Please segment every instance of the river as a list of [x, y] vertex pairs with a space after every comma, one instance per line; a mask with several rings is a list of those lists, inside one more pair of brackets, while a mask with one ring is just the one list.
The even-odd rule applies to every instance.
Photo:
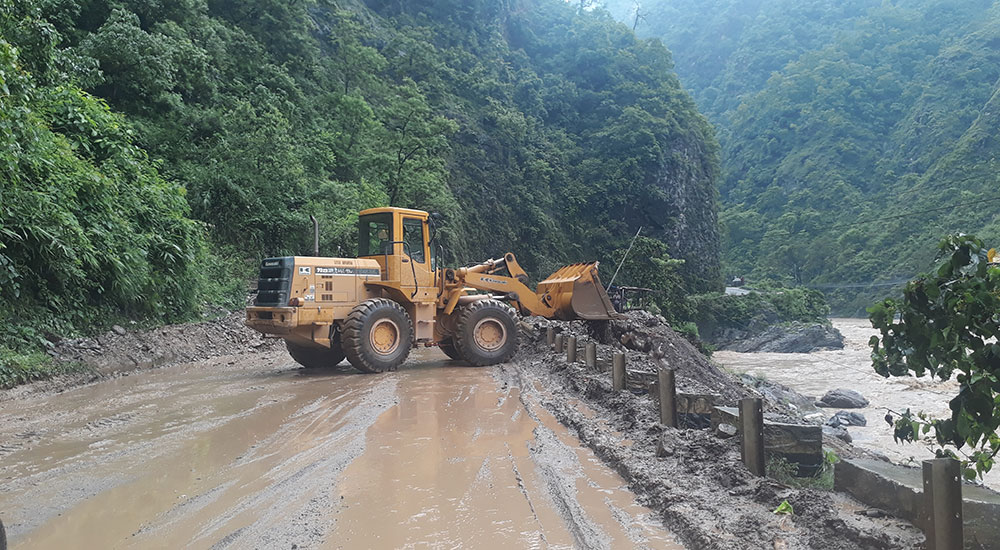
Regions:
[[[805, 354], [773, 353], [745, 353], [721, 351], [713, 353], [713, 359], [731, 371], [748, 374], [782, 384], [805, 395], [818, 398], [830, 390], [838, 388], [853, 389], [869, 399], [869, 407], [859, 410], [868, 420], [867, 427], [852, 427], [848, 429], [855, 445], [884, 454], [894, 462], [918, 465], [921, 460], [933, 457], [933, 446], [926, 443], [896, 443], [893, 439], [893, 430], [884, 419], [888, 411], [897, 413], [910, 409], [914, 412], [922, 411], [936, 417], [950, 416], [948, 402], [958, 392], [958, 384], [953, 380], [944, 382], [928, 377], [897, 377], [886, 379], [875, 373], [871, 365], [869, 339], [877, 333], [867, 319], [835, 318], [832, 324], [845, 336], [845, 346], [842, 350], [822, 351]], [[987, 486], [1000, 490], [1000, 467], [996, 467], [984, 480]], [[821, 409], [829, 415], [836, 409]]]

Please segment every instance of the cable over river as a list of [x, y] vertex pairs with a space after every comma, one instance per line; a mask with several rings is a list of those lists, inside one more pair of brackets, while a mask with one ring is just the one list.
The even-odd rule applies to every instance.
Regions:
[[46, 396], [0, 402], [0, 512], [14, 548], [410, 548], [681, 548], [648, 509], [638, 505], [622, 479], [596, 458], [533, 397], [495, 379], [490, 368], [468, 368], [449, 361], [437, 350], [415, 351], [399, 373], [356, 375], [353, 370], [309, 371], [298, 369], [284, 353], [231, 356], [139, 373]]

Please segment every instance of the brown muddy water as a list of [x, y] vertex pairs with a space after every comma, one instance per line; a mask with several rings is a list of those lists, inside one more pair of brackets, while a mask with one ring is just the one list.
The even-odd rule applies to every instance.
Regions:
[[[934, 457], [933, 446], [922, 443], [899, 444], [894, 442], [892, 429], [884, 419], [888, 411], [901, 412], [909, 408], [914, 412], [923, 411], [935, 417], [950, 417], [949, 400], [957, 394], [958, 385], [954, 380], [945, 382], [930, 378], [901, 377], [883, 378], [872, 370], [868, 340], [877, 333], [866, 319], [840, 319], [832, 319], [833, 325], [845, 336], [845, 346], [843, 350], [821, 351], [807, 354], [715, 352], [712, 358], [733, 372], [746, 373], [782, 384], [810, 397], [819, 398], [829, 390], [843, 388], [858, 391], [870, 401], [869, 407], [856, 410], [867, 417], [867, 427], [848, 427], [854, 445], [887, 455], [893, 462], [918, 465], [921, 460]], [[995, 489], [1000, 489], [1000, 467], [985, 477], [985, 484]], [[826, 419], [837, 409], [820, 409]]]
[[640, 548], [681, 549], [650, 511], [637, 504], [620, 477], [605, 466], [533, 398], [494, 379], [490, 368], [468, 368], [446, 360], [436, 349], [415, 352], [399, 372], [373, 376], [344, 369], [314, 373], [297, 369], [283, 353], [230, 357], [145, 372], [52, 395], [0, 402], [0, 513], [14, 549], [51, 548]]

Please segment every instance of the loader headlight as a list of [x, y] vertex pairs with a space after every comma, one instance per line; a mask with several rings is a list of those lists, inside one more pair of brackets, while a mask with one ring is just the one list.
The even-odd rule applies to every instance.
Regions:
[[295, 307], [299, 307], [305, 304], [301, 297], [295, 297], [289, 300], [289, 306]]

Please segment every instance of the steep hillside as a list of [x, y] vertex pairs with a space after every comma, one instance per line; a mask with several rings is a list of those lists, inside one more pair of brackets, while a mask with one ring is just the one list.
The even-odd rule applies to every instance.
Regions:
[[718, 148], [712, 131], [672, 72], [669, 52], [658, 41], [642, 40], [604, 13], [579, 13], [559, 0], [483, 1], [184, 0], [175, 2], [127, 0], [0, 0], [0, 97], [7, 163], [0, 167], [3, 201], [0, 211], [0, 310], [18, 322], [2, 324], [0, 344], [20, 346], [127, 318], [156, 322], [193, 316], [207, 303], [239, 306], [244, 282], [259, 257], [310, 251], [309, 214], [316, 214], [323, 228], [322, 253], [353, 255], [358, 209], [389, 204], [442, 212], [446, 263], [476, 262], [513, 249], [533, 275], [543, 276], [562, 263], [594, 258], [613, 268], [612, 252], [625, 247], [636, 229], [666, 245], [668, 254], [686, 260], [679, 269], [690, 290], [720, 286], [716, 199]]
[[635, 25], [640, 35], [660, 37], [674, 53], [679, 75], [719, 131], [723, 152], [724, 254], [727, 272], [823, 287], [841, 313], [858, 313], [878, 295], [893, 292], [895, 282], [929, 268], [937, 240], [949, 232], [978, 233], [991, 240], [997, 237], [998, 192], [991, 167], [997, 150], [984, 130], [995, 117], [993, 96], [1000, 76], [1000, 27], [996, 22], [999, 8], [990, 1], [910, 0], [888, 3], [865, 0], [787, 2], [645, 0], [639, 3], [639, 21], [635, 21], [635, 3], [615, 0], [608, 4], [618, 17]]

